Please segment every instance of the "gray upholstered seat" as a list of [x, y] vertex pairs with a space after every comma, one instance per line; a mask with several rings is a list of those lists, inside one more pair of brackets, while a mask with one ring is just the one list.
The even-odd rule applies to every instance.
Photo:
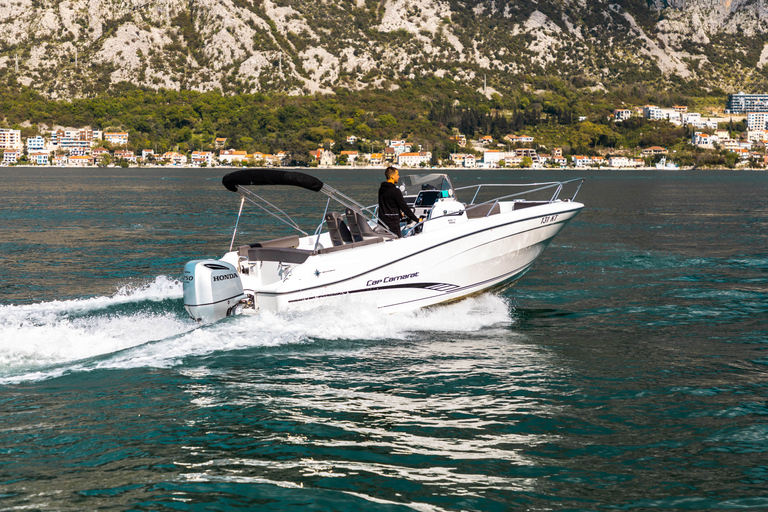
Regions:
[[325, 216], [325, 220], [328, 227], [329, 233], [334, 246], [339, 246], [347, 243], [351, 243], [354, 241], [349, 229], [342, 219], [342, 215], [337, 212], [327, 212]]
[[346, 218], [354, 241], [357, 242], [373, 238], [379, 237], [387, 239], [396, 238], [395, 236], [384, 229], [379, 227], [372, 229], [363, 215], [347, 207], [346, 212]]

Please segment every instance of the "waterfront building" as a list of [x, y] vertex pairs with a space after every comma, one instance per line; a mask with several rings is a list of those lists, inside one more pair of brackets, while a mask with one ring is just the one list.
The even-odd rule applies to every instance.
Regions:
[[71, 156], [86, 156], [91, 153], [90, 144], [86, 141], [78, 141], [79, 145], [68, 148], [68, 154]]
[[578, 155], [577, 156], [573, 156], [573, 162], [575, 167], [580, 168], [589, 166], [592, 164], [592, 160], [590, 157]]
[[137, 163], [137, 158], [133, 151], [127, 150], [116, 150], [114, 153], [115, 160], [124, 160], [133, 163]]
[[624, 156], [613, 156], [609, 158], [609, 166], [613, 168], [621, 168], [630, 167], [630, 159]]
[[35, 152], [28, 154], [28, 161], [34, 165], [49, 165], [49, 153], [45, 152]]
[[745, 94], [743, 91], [736, 94], [729, 94], [728, 97], [725, 113], [728, 114], [745, 114], [749, 112], [768, 112], [768, 94]]
[[[226, 150], [221, 150], [219, 154], [219, 161], [222, 163], [226, 163], [231, 164], [234, 162], [242, 162], [247, 156], [247, 151], [239, 151], [232, 149], [228, 149]], [[323, 150], [319, 149], [315, 151], [310, 151], [310, 156], [314, 153], [320, 152]], [[165, 154], [162, 158], [165, 159]]]
[[85, 148], [90, 148], [96, 140], [100, 139], [102, 135], [101, 130], [93, 130], [89, 128], [83, 128], [76, 130], [67, 130], [59, 129], [51, 131], [51, 146], [55, 149], [61, 148], [67, 150], [74, 147]]
[[192, 165], [199, 166], [205, 163], [207, 167], [213, 166], [213, 153], [208, 151], [194, 151], [191, 155]]
[[328, 150], [319, 149], [314, 151], [310, 151], [310, 155], [317, 161], [319, 166], [330, 166], [335, 164], [335, 156], [332, 152]]
[[124, 132], [105, 132], [103, 137], [106, 142], [117, 145], [128, 145], [128, 133]]
[[534, 162], [538, 161], [538, 156], [536, 150], [531, 148], [519, 148], [514, 151], [516, 156], [527, 157], [531, 158]]
[[94, 148], [91, 153], [91, 154], [95, 159], [99, 159], [103, 157], [105, 155], [109, 155], [109, 150], [106, 150], [108, 149], [101, 147], [97, 147], [99, 148]]
[[609, 167], [616, 168], [635, 168], [644, 166], [644, 161], [641, 159], [636, 159], [624, 156], [614, 156], [609, 158], [608, 163]]
[[188, 160], [186, 156], [175, 152], [165, 152], [161, 158], [161, 160], [168, 162], [172, 165], [177, 166], [185, 165]]
[[16, 130], [7, 128], [0, 128], [0, 149], [22, 149], [20, 130]]
[[36, 152], [40, 152], [45, 150], [45, 139], [39, 135], [34, 137], [28, 137], [26, 141], [27, 152], [29, 153]]
[[497, 150], [485, 150], [483, 153], [483, 163], [487, 165], [495, 166], [499, 162], [503, 160], [508, 156], [515, 156], [516, 154], [514, 151], [508, 152]]
[[666, 148], [658, 146], [652, 146], [641, 151], [642, 156], [663, 155], [668, 154], [668, 150]]
[[93, 157], [89, 156], [84, 156], [76, 155], [74, 156], [69, 156], [67, 160], [68, 165], [71, 165], [81, 167], [91, 166], [95, 163]]
[[519, 167], [522, 165], [523, 157], [512, 152], [507, 154], [507, 157], [504, 158], [504, 163], [506, 167]]
[[5, 149], [3, 153], [3, 164], [13, 164], [18, 162], [18, 160], [21, 156], [21, 149]]
[[476, 167], [476, 161], [475, 156], [471, 154], [459, 153], [451, 153], [450, 158], [453, 164], [458, 167], [472, 168]]
[[406, 167], [414, 167], [418, 166], [423, 163], [429, 164], [432, 156], [431, 152], [421, 152], [415, 153], [409, 152], [405, 152], [398, 155], [398, 160], [397, 158], [398, 165]]
[[346, 155], [349, 163], [355, 164], [353, 163], [358, 159], [359, 155], [357, 151], [341, 151], [341, 155]]

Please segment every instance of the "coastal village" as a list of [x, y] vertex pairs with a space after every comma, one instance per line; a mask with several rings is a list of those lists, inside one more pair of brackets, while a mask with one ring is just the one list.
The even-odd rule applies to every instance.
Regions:
[[[321, 167], [354, 166], [358, 167], [392, 165], [407, 168], [433, 167], [488, 168], [676, 168], [673, 152], [662, 146], [652, 146], [605, 156], [564, 154], [563, 148], [546, 148], [532, 136], [525, 134], [508, 134], [499, 141], [488, 135], [469, 140], [465, 134], [455, 133], [449, 138], [462, 152], [451, 153], [449, 159], [436, 160], [429, 150], [405, 140], [369, 141], [351, 134], [342, 143], [327, 139], [310, 153], [310, 165]], [[64, 167], [155, 165], [165, 166], [204, 167], [226, 166], [275, 167], [286, 166], [290, 155], [284, 150], [275, 154], [251, 153], [231, 148], [226, 137], [210, 140], [210, 149], [185, 153], [174, 151], [157, 154], [150, 147], [135, 151], [128, 149], [131, 135], [127, 132], [107, 131], [84, 127], [51, 130], [48, 136], [39, 135], [22, 138], [20, 129], [0, 128], [1, 166], [24, 165]], [[705, 117], [683, 105], [665, 109], [654, 105], [614, 109], [612, 122], [620, 123], [637, 116], [656, 122], [688, 127], [692, 135], [688, 144], [706, 150], [717, 150], [735, 153], [742, 165], [765, 167], [768, 163], [768, 95], [738, 93], [729, 95], [725, 113], [729, 117]], [[736, 121], [746, 123], [746, 131], [735, 133], [723, 127]], [[384, 151], [367, 153], [352, 148], [381, 146]], [[579, 122], [588, 121], [584, 116]]]

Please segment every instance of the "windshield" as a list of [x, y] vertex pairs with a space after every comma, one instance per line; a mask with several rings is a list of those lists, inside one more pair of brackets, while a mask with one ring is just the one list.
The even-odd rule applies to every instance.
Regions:
[[445, 190], [449, 191], [449, 195], [453, 196], [453, 188], [448, 175], [435, 173], [433, 174], [411, 175], [401, 176], [399, 182], [405, 196], [417, 196], [421, 190]]

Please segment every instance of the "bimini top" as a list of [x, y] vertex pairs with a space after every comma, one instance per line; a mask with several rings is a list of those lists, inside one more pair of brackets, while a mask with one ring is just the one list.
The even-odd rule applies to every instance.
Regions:
[[272, 169], [259, 168], [257, 169], [250, 169], [233, 172], [225, 175], [222, 180], [223, 185], [230, 191], [237, 192], [237, 186], [263, 186], [284, 185], [300, 187], [316, 192], [320, 191], [323, 187], [323, 182], [312, 176], [301, 172], [283, 171]]

